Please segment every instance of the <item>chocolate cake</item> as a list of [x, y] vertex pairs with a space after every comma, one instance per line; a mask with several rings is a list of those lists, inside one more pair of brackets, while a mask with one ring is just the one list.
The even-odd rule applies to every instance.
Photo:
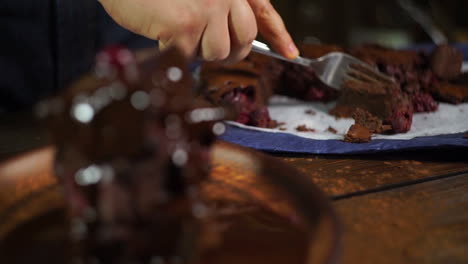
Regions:
[[435, 84], [431, 87], [431, 91], [435, 98], [441, 101], [448, 102], [453, 104], [457, 104], [461, 103], [468, 102], [468, 85], [464, 84], [460, 84], [455, 82], [440, 82]]
[[[367, 128], [373, 133], [390, 132], [386, 130], [375, 129], [380, 119], [383, 126], [387, 125], [391, 126], [391, 132], [395, 133], [406, 132], [411, 128], [411, 121], [413, 112], [430, 112], [438, 110], [438, 105], [434, 99], [452, 103], [466, 102], [468, 98], [468, 85], [462, 83], [461, 72], [462, 56], [461, 52], [451, 46], [445, 45], [438, 46], [431, 54], [427, 55], [423, 52], [394, 50], [375, 45], [363, 45], [350, 50], [351, 54], [377, 67], [380, 71], [393, 77], [396, 82], [391, 89], [382, 89], [381, 85], [352, 81], [346, 83], [343, 88], [341, 96], [338, 100], [337, 107], [330, 112], [340, 117], [348, 117], [353, 114], [357, 124]], [[356, 107], [362, 108], [365, 112], [360, 111], [356, 111]], [[378, 120], [369, 117], [374, 115]]]
[[418, 68], [425, 63], [424, 55], [417, 51], [413, 51], [397, 50], [389, 48], [374, 44], [364, 44], [359, 46], [349, 49], [349, 53], [353, 56], [372, 65], [378, 66], [379, 69], [389, 65], [396, 66], [406, 70], [413, 70]]
[[463, 102], [468, 102], [468, 73], [463, 73], [450, 80], [441, 80], [435, 83], [430, 87], [429, 92], [438, 100], [454, 104], [465, 103]]
[[363, 45], [351, 49], [350, 53], [354, 56], [375, 66], [382, 72], [394, 78], [399, 85], [403, 93], [407, 94], [411, 101], [414, 107], [414, 112], [431, 112], [437, 110], [437, 104], [433, 98], [428, 92], [429, 89], [437, 79], [430, 69], [428, 56], [421, 52], [415, 51], [396, 50], [376, 45]]
[[223, 117], [223, 110], [216, 108], [194, 108], [191, 75], [185, 68], [186, 62], [178, 50], [172, 49], [137, 64], [131, 52], [121, 47], [114, 47], [101, 52], [97, 57], [95, 72], [76, 82], [63, 96], [53, 99], [39, 107], [41, 114], [50, 124], [53, 139], [57, 146], [56, 173], [64, 188], [64, 194], [68, 205], [72, 259], [77, 263], [166, 263], [187, 262], [197, 256], [197, 249], [204, 248], [199, 242], [201, 230], [211, 230], [203, 227], [209, 211], [201, 201], [197, 189], [209, 173], [209, 150], [216, 133], [221, 133], [223, 124], [215, 122]]
[[356, 109], [360, 108], [382, 120], [382, 125], [391, 125], [391, 130], [395, 133], [400, 133], [409, 131], [412, 122], [413, 108], [408, 96], [403, 93], [397, 84], [374, 83], [370, 83], [357, 80], [348, 80], [341, 89], [341, 95], [337, 102], [337, 107], [330, 112], [333, 114], [342, 117], [351, 117]]
[[302, 43], [304, 44], [299, 45], [300, 54], [305, 57], [315, 59], [324, 56], [329, 53], [334, 52], [347, 52], [347, 51], [344, 47], [336, 45], [328, 44], [327, 44]]
[[253, 53], [243, 61], [233, 65], [222, 65], [218, 63], [206, 63], [202, 66], [201, 75], [201, 96], [216, 106], [223, 106], [235, 110], [235, 115], [234, 120], [243, 124], [260, 127], [276, 127], [276, 122], [271, 120], [267, 107], [268, 100], [276, 86], [278, 85], [283, 69], [282, 65], [271, 59], [265, 56]]
[[[325, 102], [337, 99], [338, 91], [322, 83], [311, 69], [298, 65], [280, 61], [257, 53], [252, 53], [244, 60], [231, 66], [212, 62], [203, 64], [201, 72], [201, 86], [200, 91], [201, 95], [214, 105], [228, 107], [235, 109], [236, 113], [234, 120], [243, 124], [260, 127], [276, 127], [277, 123], [270, 118], [266, 106], [269, 98], [275, 93], [298, 98], [308, 101], [321, 101]], [[303, 45], [301, 49], [305, 56], [315, 58], [332, 51], [341, 51], [340, 46], [308, 45]]]
[[[281, 85], [275, 89], [275, 93], [301, 99], [305, 101], [313, 101], [328, 102], [334, 100], [338, 97], [339, 93], [337, 90], [328, 86], [319, 80], [314, 71], [314, 70], [308, 67], [286, 62], [282, 62], [284, 66], [284, 70], [282, 78], [282, 85]], [[315, 59], [325, 55], [331, 52], [345, 52], [344, 48], [334, 45], [304, 44], [299, 47], [301, 54], [303, 57]]]
[[413, 109], [415, 113], [424, 112], [433, 112], [437, 110], [438, 109], [438, 105], [434, 98], [431, 94], [425, 92], [421, 92], [416, 94], [411, 95], [412, 102], [413, 106]]
[[212, 63], [205, 64], [202, 71], [203, 89], [204, 96], [215, 105], [229, 106], [237, 111], [235, 120], [244, 124], [263, 127], [271, 127], [276, 125], [270, 118], [266, 106], [267, 100], [273, 93], [280, 94], [308, 101], [319, 101], [326, 102], [337, 99], [337, 107], [330, 112], [338, 117], [351, 117], [358, 107], [374, 118], [366, 120], [380, 121], [385, 129], [374, 129], [360, 122], [360, 125], [368, 127], [372, 133], [402, 133], [410, 131], [413, 113], [424, 112], [432, 112], [438, 110], [438, 104], [435, 99], [446, 102], [459, 103], [468, 101], [468, 85], [460, 70], [463, 56], [459, 50], [447, 45], [441, 45], [429, 54], [422, 51], [404, 50], [396, 50], [372, 44], [361, 45], [349, 49], [334, 45], [305, 44], [300, 46], [302, 57], [317, 58], [331, 52], [346, 52], [374, 66], [380, 71], [392, 77], [396, 82], [390, 85], [379, 83], [378, 79], [371, 83], [353, 80], [348, 82], [338, 91], [322, 83], [310, 68], [286, 62], [280, 62], [265, 56], [253, 53], [245, 60], [237, 64], [229, 66]]
[[351, 117], [355, 120], [355, 124], [357, 124], [367, 128], [372, 133], [383, 133], [392, 129], [393, 128], [389, 125], [384, 125], [381, 119], [378, 118], [367, 111], [360, 108], [356, 108]]
[[438, 77], [444, 80], [449, 80], [453, 79], [457, 77], [461, 74], [461, 69], [463, 61], [463, 54], [457, 49], [451, 46], [445, 44], [439, 46], [434, 50], [430, 56], [430, 62], [431, 68], [434, 74]]
[[279, 94], [301, 99], [305, 101], [311, 101], [328, 102], [336, 99], [339, 93], [337, 90], [326, 85], [319, 80], [315, 73], [311, 68], [300, 65], [288, 63], [285, 63], [285, 69], [282, 80], [282, 84], [279, 89], [274, 91]]

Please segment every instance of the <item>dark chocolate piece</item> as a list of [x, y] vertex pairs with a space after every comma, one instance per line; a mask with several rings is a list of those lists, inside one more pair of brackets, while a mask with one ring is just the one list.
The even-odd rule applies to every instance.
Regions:
[[344, 142], [355, 143], [365, 143], [371, 141], [371, 138], [372, 134], [370, 130], [368, 128], [358, 124], [355, 124], [350, 127], [348, 132], [345, 136], [344, 140], [346, 141]]

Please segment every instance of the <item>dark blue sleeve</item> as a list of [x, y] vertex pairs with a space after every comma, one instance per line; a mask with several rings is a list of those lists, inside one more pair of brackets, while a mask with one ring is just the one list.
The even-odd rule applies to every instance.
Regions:
[[0, 0], [0, 112], [15, 111], [30, 108], [40, 99], [57, 93], [90, 69], [97, 51], [107, 45], [116, 44], [122, 44], [134, 49], [156, 46], [156, 42], [134, 34], [117, 25], [105, 12], [97, 0]]
[[43, 95], [51, 94], [54, 89], [54, 57], [53, 53], [54, 45], [53, 41], [49, 37], [52, 33], [52, 26], [51, 22], [52, 10], [50, 1], [24, 0], [1, 0], [0, 6], [0, 111], [16, 110], [31, 104]]

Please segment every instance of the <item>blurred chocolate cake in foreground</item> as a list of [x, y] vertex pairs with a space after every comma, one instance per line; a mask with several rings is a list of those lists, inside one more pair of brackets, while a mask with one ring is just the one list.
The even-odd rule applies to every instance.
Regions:
[[216, 121], [223, 119], [224, 111], [218, 108], [197, 108], [194, 104], [193, 86], [191, 75], [186, 69], [187, 62], [175, 48], [148, 58], [141, 63], [137, 63], [132, 53], [121, 47], [112, 47], [98, 54], [94, 73], [76, 82], [63, 96], [52, 99], [37, 106], [38, 114], [47, 120], [57, 147], [56, 164], [56, 173], [63, 185], [69, 213], [70, 237], [72, 244], [71, 259], [77, 263], [185, 263], [195, 259], [198, 249], [203, 248], [203, 235], [211, 229], [204, 228], [208, 211], [199, 196], [198, 186], [209, 175], [209, 151], [216, 134], [223, 133], [224, 125]]

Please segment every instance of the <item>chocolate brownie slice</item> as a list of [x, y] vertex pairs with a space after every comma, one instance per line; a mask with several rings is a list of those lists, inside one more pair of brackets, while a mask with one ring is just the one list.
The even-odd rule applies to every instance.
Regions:
[[[313, 101], [328, 102], [336, 99], [340, 92], [333, 88], [328, 86], [319, 80], [313, 69], [303, 66], [283, 61], [284, 69], [282, 80], [282, 85], [275, 90], [276, 93], [301, 99], [307, 101]], [[308, 58], [317, 58], [325, 55], [331, 52], [343, 52], [344, 50], [342, 47], [334, 45], [304, 44], [300, 46], [301, 56]]]
[[377, 67], [382, 72], [394, 78], [396, 82], [400, 85], [402, 92], [408, 95], [414, 106], [414, 112], [431, 112], [437, 110], [437, 104], [431, 94], [428, 94], [429, 89], [436, 80], [436, 76], [432, 72], [429, 65], [429, 58], [423, 52], [413, 51], [397, 50], [375, 45], [363, 45], [358, 47], [351, 49], [351, 54]]
[[362, 126], [368, 128], [371, 133], [383, 133], [387, 131], [391, 130], [391, 126], [387, 125], [383, 125], [383, 124], [382, 120], [373, 115], [367, 111], [360, 108], [358, 108], [353, 112], [352, 116], [355, 121], [355, 124], [361, 125]]
[[432, 70], [436, 76], [442, 79], [447, 80], [453, 79], [461, 74], [461, 69], [463, 61], [463, 53], [459, 50], [449, 45], [445, 44], [444, 45], [440, 45], [434, 50], [430, 56], [430, 65]]
[[271, 97], [274, 87], [279, 85], [279, 79], [281, 76], [283, 68], [277, 61], [263, 55], [253, 53], [244, 60], [236, 64], [230, 65], [223, 65], [219, 63], [206, 63], [202, 66], [201, 75], [201, 84], [200, 95], [214, 105], [226, 107], [235, 111], [234, 120], [243, 124], [260, 127], [276, 127], [276, 122], [271, 120], [267, 107], [268, 99]]
[[384, 125], [390, 125], [393, 133], [400, 133], [409, 131], [412, 122], [413, 108], [408, 96], [403, 93], [397, 84], [393, 84], [366, 82], [355, 80], [348, 80], [343, 86], [340, 97], [337, 102], [337, 106], [331, 112], [332, 114], [343, 117], [351, 117], [356, 108], [360, 108], [381, 119]]
[[431, 88], [431, 92], [438, 100], [451, 103], [453, 104], [457, 104], [461, 103], [468, 102], [468, 85], [461, 84], [448, 82], [441, 82], [434, 84]]

